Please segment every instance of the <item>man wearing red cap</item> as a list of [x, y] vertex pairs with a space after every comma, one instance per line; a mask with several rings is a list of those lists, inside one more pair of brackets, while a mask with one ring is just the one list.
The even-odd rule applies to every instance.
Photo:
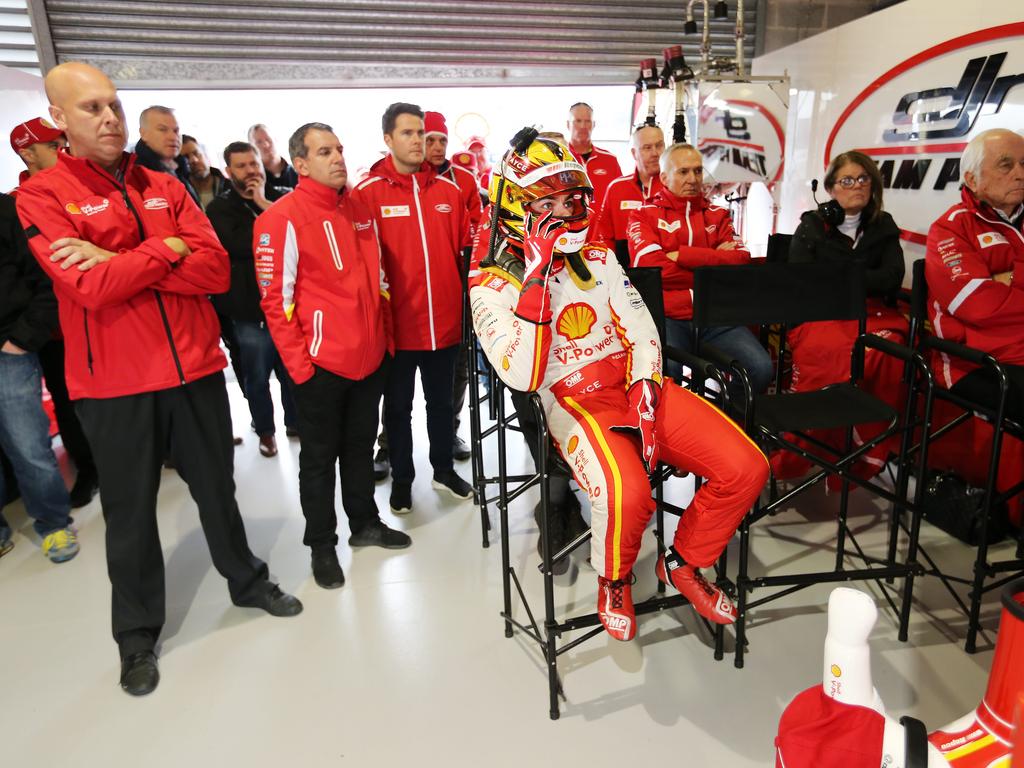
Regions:
[[[466, 260], [482, 215], [482, 205], [476, 178], [473, 173], [449, 161], [446, 157], [448, 141], [448, 131], [444, 116], [439, 112], [426, 111], [424, 115], [424, 144], [426, 161], [433, 166], [439, 175], [448, 178], [458, 185], [467, 213], [468, 227], [464, 255]], [[468, 365], [465, 348], [460, 346], [458, 358], [456, 362], [453, 395], [453, 458], [466, 461], [472, 455], [469, 447], [458, 434], [461, 412], [464, 407], [468, 384]]]
[[579, 162], [583, 164], [594, 189], [594, 200], [599, 203], [604, 200], [606, 190], [611, 182], [622, 175], [621, 169], [617, 160], [613, 154], [594, 145], [591, 140], [592, 132], [595, 125], [592, 107], [582, 101], [570, 106], [567, 124], [570, 134], [570, 149]]
[[[52, 338], [37, 351], [46, 386], [51, 396], [61, 440], [77, 471], [75, 483], [70, 492], [70, 501], [73, 508], [83, 507], [91, 502], [98, 488], [98, 476], [91, 450], [68, 394], [64, 364], [65, 348], [59, 326], [54, 326]], [[13, 128], [10, 138], [12, 147], [27, 166], [19, 177], [19, 185], [25, 183], [30, 177], [57, 164], [60, 152], [66, 148], [67, 140], [62, 131], [43, 118], [33, 118]], [[11, 194], [16, 195], [16, 189]]]
[[475, 156], [477, 163], [477, 174], [480, 188], [485, 198], [489, 193], [489, 189], [492, 169], [486, 153], [486, 147], [484, 139], [478, 136], [474, 136], [469, 139], [466, 145], [466, 150]]
[[25, 182], [33, 174], [56, 165], [59, 151], [67, 145], [64, 133], [43, 118], [33, 118], [17, 125], [10, 133], [11, 148], [21, 157], [27, 168], [19, 175], [19, 185]]

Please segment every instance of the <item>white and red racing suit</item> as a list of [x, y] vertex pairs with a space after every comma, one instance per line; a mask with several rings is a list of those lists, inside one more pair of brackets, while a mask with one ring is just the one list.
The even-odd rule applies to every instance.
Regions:
[[[470, 278], [470, 304], [475, 331], [491, 364], [509, 388], [540, 393], [554, 444], [591, 500], [592, 562], [599, 575], [614, 581], [628, 576], [637, 557], [643, 532], [655, 507], [636, 437], [611, 429], [625, 423], [629, 409], [627, 391], [633, 383], [645, 380], [661, 383], [662, 358], [656, 327], [641, 298], [608, 248], [589, 243], [580, 252], [596, 283], [587, 291], [574, 282], [562, 258], [557, 254], [547, 283], [550, 322], [533, 323], [517, 315], [522, 287], [518, 276], [487, 258], [490, 221], [486, 215], [476, 246]], [[739, 428], [710, 403], [667, 380], [663, 382], [655, 411], [656, 439], [661, 460], [707, 478], [679, 523], [673, 544], [688, 563], [705, 568], [715, 563], [767, 478], [768, 465], [764, 456]]]

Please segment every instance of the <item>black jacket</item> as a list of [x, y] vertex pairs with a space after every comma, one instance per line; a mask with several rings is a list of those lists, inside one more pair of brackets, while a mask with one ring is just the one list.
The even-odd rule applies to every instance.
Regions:
[[[266, 319], [260, 305], [260, 294], [256, 279], [253, 251], [253, 231], [255, 219], [262, 211], [256, 204], [242, 197], [233, 186], [229, 183], [224, 193], [211, 202], [205, 211], [221, 243], [229, 255], [231, 271], [231, 284], [228, 292], [211, 297], [218, 313], [239, 321], [262, 322]], [[269, 201], [275, 201], [292, 190], [286, 188], [273, 187], [266, 195]]]
[[865, 263], [865, 289], [868, 297], [894, 299], [902, 284], [905, 272], [905, 265], [898, 228], [890, 215], [884, 211], [865, 227], [862, 223], [861, 236], [854, 247], [853, 241], [837, 229], [825, 223], [816, 211], [807, 211], [801, 217], [801, 222], [793, 236], [790, 246], [788, 260], [792, 263], [820, 261], [837, 262], [853, 258]]
[[14, 197], [0, 193], [0, 346], [9, 341], [27, 351], [36, 352], [51, 339], [58, 325], [57, 303], [51, 283], [30, 252], [16, 211]]
[[188, 193], [201, 208], [200, 198], [190, 182], [190, 168], [187, 160], [180, 155], [175, 159], [176, 171], [172, 173], [163, 163], [162, 158], [144, 142], [140, 139], [133, 150], [137, 156], [136, 163], [156, 172], [169, 173], [177, 178], [185, 187]]
[[266, 190], [265, 194], [268, 200], [272, 199], [270, 196], [272, 190], [278, 188], [284, 188], [288, 190], [294, 189], [298, 184], [299, 179], [296, 170], [285, 160], [285, 164], [280, 175], [275, 175], [271, 173], [269, 169], [265, 169], [266, 177]]

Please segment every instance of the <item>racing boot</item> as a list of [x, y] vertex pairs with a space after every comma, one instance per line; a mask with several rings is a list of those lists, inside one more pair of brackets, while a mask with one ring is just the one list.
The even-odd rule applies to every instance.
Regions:
[[686, 562], [673, 546], [667, 552], [659, 556], [656, 566], [656, 575], [661, 581], [674, 587], [686, 598], [700, 615], [713, 623], [725, 625], [734, 623], [736, 619], [736, 610], [734, 604], [718, 586], [708, 582], [699, 570]]
[[632, 573], [627, 575], [623, 580], [610, 580], [598, 575], [598, 589], [597, 612], [605, 629], [615, 640], [630, 641], [636, 636], [636, 617], [631, 594]]

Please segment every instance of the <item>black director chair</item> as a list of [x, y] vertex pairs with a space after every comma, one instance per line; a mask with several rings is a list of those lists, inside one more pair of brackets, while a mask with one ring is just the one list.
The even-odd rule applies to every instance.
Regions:
[[[507, 413], [504, 385], [491, 372], [492, 387], [487, 401], [492, 406], [494, 423], [486, 429], [481, 428], [473, 433], [484, 438], [496, 435], [497, 475], [484, 475], [485, 453], [481, 444], [474, 441], [474, 462], [479, 452], [479, 489], [497, 484], [497, 495], [491, 498], [480, 493], [482, 515], [487, 519], [487, 506], [494, 502], [499, 510], [503, 584], [503, 608], [500, 614], [504, 620], [505, 636], [511, 638], [517, 628], [537, 644], [548, 670], [550, 718], [560, 717], [560, 700], [565, 698], [558, 670], [558, 657], [605, 631], [596, 612], [559, 618], [555, 605], [554, 564], [591, 539], [589, 529], [556, 552], [548, 535], [550, 510], [551, 444], [541, 399], [536, 393], [529, 395], [529, 406], [537, 426], [536, 465], [541, 469], [531, 475], [508, 475], [506, 441], [509, 431], [523, 431], [516, 421], [516, 415]], [[541, 498], [540, 534], [542, 559], [538, 567], [544, 581], [544, 605], [542, 626], [538, 620], [523, 589], [519, 574], [511, 564], [509, 537], [508, 510], [510, 503], [538, 485]], [[626, 270], [628, 275], [641, 294], [659, 325], [659, 332], [664, 336], [664, 318], [660, 273], [656, 267]], [[654, 533], [659, 555], [664, 552], [664, 511], [679, 515], [683, 510], [664, 501], [662, 486], [671, 469], [660, 466], [652, 481], [656, 504]], [[656, 594], [633, 604], [638, 616], [687, 605], [688, 601], [680, 594], [665, 596], [665, 585], [659, 581]], [[701, 389], [706, 378], [717, 378], [724, 393], [725, 381], [712, 364], [680, 350], [671, 350], [672, 355], [692, 369], [693, 387]], [[723, 627], [703, 622], [715, 639], [715, 659], [723, 658]], [[513, 587], [525, 614], [525, 620], [517, 619], [513, 609]], [[725, 578], [725, 555], [716, 567], [720, 580]], [[562, 636], [578, 631], [584, 633], [560, 644]], [[486, 401], [478, 398], [475, 408]], [[471, 384], [477, 380], [471, 375]]]
[[[860, 388], [867, 347], [899, 359], [908, 373], [915, 368], [923, 378], [931, 375], [922, 358], [907, 347], [867, 334], [863, 267], [852, 262], [848, 265], [768, 263], [697, 268], [695, 274], [693, 319], [698, 339], [697, 353], [739, 379], [743, 390], [742, 401], [733, 408], [748, 434], [768, 453], [777, 449], [791, 451], [811, 462], [818, 469], [782, 496], [773, 491], [767, 503], [758, 502], [740, 524], [739, 563], [735, 583], [737, 606], [735, 666], [743, 667], [747, 643], [747, 620], [752, 609], [816, 584], [868, 580], [891, 583], [897, 578], [905, 579], [900, 608], [884, 586], [883, 595], [899, 618], [899, 638], [906, 640], [914, 577], [922, 571], [916, 560], [921, 506], [906, 503], [907, 468], [906, 462], [917, 390], [908, 386], [907, 405], [900, 413]], [[699, 329], [720, 326], [760, 326], [776, 323], [782, 328], [778, 361], [784, 361], [786, 328], [795, 324], [823, 320], [856, 320], [860, 330], [853, 349], [850, 381], [804, 393], [753, 394], [740, 365], [707, 345], [699, 346]], [[811, 572], [755, 575], [750, 573], [751, 525], [776, 513], [802, 492], [832, 473], [843, 478], [837, 522], [835, 559], [832, 569]], [[869, 556], [860, 545], [847, 522], [848, 500], [851, 482], [868, 489], [892, 504], [886, 553], [882, 558]], [[854, 464], [873, 447], [894, 436], [900, 437], [896, 493], [854, 475]], [[905, 507], [912, 509], [906, 560], [897, 559], [900, 514]], [[855, 446], [854, 430], [858, 425], [886, 424], [879, 436]], [[843, 429], [843, 445], [840, 450], [816, 437], [813, 431]], [[772, 588], [773, 592], [756, 600], [749, 599], [754, 590]], [[849, 568], [845, 560], [856, 556], [863, 567]]]
[[[1004, 436], [1008, 434], [1024, 440], [1024, 426], [1005, 415], [1009, 381], [1005, 368], [990, 354], [924, 332], [927, 319], [927, 288], [924, 258], [914, 261], [911, 300], [911, 339], [923, 356], [941, 354], [958, 358], [991, 372], [993, 379], [999, 383], [995, 402], [981, 402], [961, 396], [940, 385], [935, 385], [924, 394], [928, 397], [951, 403], [963, 410], [952, 421], [933, 431], [930, 419], [921, 432], [921, 441], [914, 450], [921, 450], [922, 466], [926, 465], [929, 445], [975, 416], [991, 424], [994, 432], [979, 515], [978, 541], [971, 578], [944, 573], [922, 548], [921, 553], [928, 566], [927, 574], [938, 577], [968, 619], [965, 651], [974, 654], [980, 625], [980, 610], [984, 595], [1017, 578], [1024, 569], [1024, 538], [1020, 529], [1015, 532], [1016, 546], [1013, 558], [993, 561], [989, 556], [989, 535], [994, 511], [1024, 490], [1024, 479], [1002, 493], [997, 492], [996, 482]], [[969, 585], [968, 606], [953, 588], [953, 584]], [[917, 485], [924, 487], [928, 475], [922, 470], [917, 476]]]

